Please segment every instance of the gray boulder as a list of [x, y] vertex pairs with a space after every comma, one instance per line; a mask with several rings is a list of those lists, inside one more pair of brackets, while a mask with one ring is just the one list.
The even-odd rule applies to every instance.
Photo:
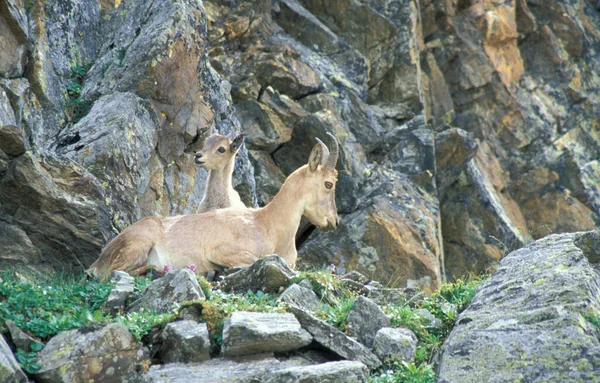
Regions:
[[188, 363], [200, 362], [209, 359], [210, 343], [208, 329], [206, 323], [199, 323], [187, 320], [167, 323], [161, 335], [163, 342], [161, 354], [162, 361], [166, 363], [173, 363], [175, 362]]
[[9, 331], [11, 339], [17, 349], [21, 349], [28, 352], [32, 343], [37, 341], [24, 332], [11, 320], [6, 320], [5, 324]]
[[586, 322], [583, 315], [600, 312], [600, 277], [587, 259], [600, 255], [600, 246], [591, 239], [600, 235], [596, 233], [551, 235], [507, 255], [499, 264], [493, 276], [480, 287], [470, 305], [458, 316], [457, 323], [441, 349], [438, 367], [438, 382], [459, 382], [463, 383], [487, 381], [491, 382], [536, 381], [579, 382], [596, 380], [600, 371], [600, 341], [598, 328]]
[[390, 327], [390, 320], [384, 312], [371, 300], [360, 295], [355, 302], [348, 316], [348, 326], [349, 334], [357, 338], [362, 343], [368, 347], [372, 347], [377, 332], [384, 327]]
[[332, 351], [345, 359], [359, 361], [365, 364], [370, 368], [375, 368], [381, 365], [381, 361], [366, 347], [360, 343], [349, 337], [339, 330], [325, 322], [300, 309], [292, 306], [289, 309], [296, 317], [304, 329], [306, 329], [314, 338], [314, 340], [326, 348]]
[[424, 309], [418, 309], [414, 311], [424, 320], [424, 327], [428, 328], [429, 329], [440, 329], [442, 325], [442, 321], [429, 312], [428, 310]]
[[145, 356], [140, 343], [136, 341], [125, 326], [120, 323], [113, 323], [96, 330], [84, 328], [62, 332], [50, 340], [38, 356], [37, 363], [42, 367], [34, 376], [36, 382], [46, 383], [104, 381], [108, 380], [119, 381], [124, 377], [133, 372], [144, 360]]
[[10, 348], [6, 342], [3, 336], [0, 336], [0, 381], [5, 382], [27, 382], [27, 378], [24, 373], [21, 369]]
[[159, 313], [164, 313], [172, 311], [179, 304], [187, 301], [204, 300], [205, 298], [194, 273], [188, 269], [180, 269], [168, 272], [161, 278], [152, 282], [144, 291], [141, 296], [128, 307], [128, 312], [136, 312], [141, 310], [152, 311]]
[[5, 153], [10, 156], [18, 156], [24, 153], [26, 149], [23, 130], [14, 125], [7, 125], [1, 126], [0, 122], [0, 149]]
[[366, 296], [373, 301], [379, 305], [394, 304], [399, 304], [405, 301], [406, 299], [405, 295], [403, 290], [399, 288], [392, 288], [378, 287], [366, 286]]
[[286, 261], [274, 254], [263, 257], [253, 264], [225, 277], [222, 282], [222, 287], [224, 291], [232, 291], [245, 292], [249, 290], [255, 292], [259, 290], [268, 293], [278, 293], [290, 283], [291, 279], [298, 274], [290, 268]]
[[292, 284], [282, 293], [278, 300], [279, 301], [288, 303], [296, 306], [302, 309], [313, 312], [321, 308], [322, 304], [320, 300], [313, 290], [296, 284]]
[[222, 352], [223, 356], [248, 355], [267, 352], [282, 352], [295, 350], [307, 345], [311, 342], [312, 338], [310, 334], [301, 327], [294, 315], [287, 313], [267, 313], [245, 312], [234, 312], [224, 325]]
[[376, 335], [373, 346], [374, 353], [383, 361], [405, 362], [410, 363], [414, 360], [417, 344], [417, 339], [415, 335], [411, 330], [404, 328], [391, 328], [387, 327], [379, 330]]
[[125, 311], [125, 306], [128, 298], [134, 291], [135, 285], [133, 277], [123, 271], [113, 271], [111, 274], [111, 282], [115, 284], [109, 295], [105, 304], [112, 313]]
[[368, 368], [363, 363], [351, 361], [339, 361], [307, 366], [293, 367], [275, 371], [265, 376], [262, 382], [267, 383], [357, 383], [367, 382], [368, 372]]

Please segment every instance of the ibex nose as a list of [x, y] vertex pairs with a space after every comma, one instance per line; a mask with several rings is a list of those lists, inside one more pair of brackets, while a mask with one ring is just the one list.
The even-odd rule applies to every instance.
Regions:
[[199, 159], [202, 158], [202, 154], [201, 152], [197, 152], [196, 154], [195, 152], [195, 158]]

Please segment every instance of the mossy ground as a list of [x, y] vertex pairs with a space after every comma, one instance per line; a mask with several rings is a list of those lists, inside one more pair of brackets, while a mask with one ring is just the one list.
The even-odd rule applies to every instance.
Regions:
[[[141, 339], [153, 329], [175, 319], [183, 306], [168, 314], [158, 314], [150, 312], [110, 314], [103, 306], [112, 288], [111, 284], [85, 280], [83, 276], [66, 273], [47, 278], [26, 278], [15, 272], [5, 271], [0, 273], [0, 331], [7, 333], [6, 321], [10, 319], [20, 328], [43, 343], [59, 332], [96, 323], [102, 324], [117, 321], [122, 322], [137, 339]], [[477, 287], [486, 277], [475, 277], [444, 285], [439, 291], [415, 304], [388, 305], [381, 308], [391, 317], [392, 326], [410, 328], [418, 337], [418, 346], [415, 363], [389, 363], [371, 372], [370, 381], [376, 383], [407, 382], [432, 382], [436, 379], [432, 367], [432, 359], [454, 324], [457, 313], [463, 310], [473, 297]], [[241, 294], [224, 293], [202, 277], [198, 277], [200, 285], [208, 299], [202, 302], [202, 319], [209, 328], [213, 354], [218, 354], [222, 340], [223, 324], [233, 311], [285, 312], [285, 304], [277, 302], [278, 296], [251, 291]], [[358, 294], [346, 288], [336, 276], [322, 270], [301, 272], [291, 283], [307, 279], [322, 302], [322, 308], [313, 314], [343, 331], [347, 331], [347, 317]], [[41, 347], [41, 342], [31, 350], [17, 350], [17, 358], [27, 372], [32, 373], [40, 367], [35, 364], [35, 358]], [[427, 327], [427, 320], [418, 314], [419, 307], [426, 309], [442, 322], [442, 327], [434, 329]], [[139, 294], [149, 282], [150, 278], [135, 278], [135, 294]]]

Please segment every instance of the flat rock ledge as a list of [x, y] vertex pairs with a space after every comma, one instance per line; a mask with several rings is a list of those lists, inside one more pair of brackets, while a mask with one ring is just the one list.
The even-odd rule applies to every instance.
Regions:
[[368, 368], [360, 362], [340, 361], [313, 365], [307, 364], [305, 360], [293, 358], [285, 360], [279, 360], [269, 355], [259, 354], [259, 355], [231, 358], [217, 358], [195, 364], [183, 364], [177, 363], [151, 367], [145, 374], [131, 379], [128, 383], [186, 383], [191, 382], [214, 383], [232, 382], [241, 383], [318, 383], [322, 382], [333, 383], [366, 383], [368, 378]]
[[347, 336], [339, 330], [325, 322], [298, 308], [292, 306], [289, 309], [296, 317], [304, 329], [305, 329], [313, 336], [314, 340], [324, 347], [332, 351], [345, 359], [350, 360], [359, 361], [371, 368], [375, 368], [381, 366], [381, 361], [368, 348], [357, 341]]
[[224, 324], [222, 352], [222, 356], [235, 356], [271, 352], [283, 352], [296, 350], [311, 343], [313, 337], [302, 328], [300, 324], [293, 314], [287, 313], [268, 313], [246, 312], [234, 312]]

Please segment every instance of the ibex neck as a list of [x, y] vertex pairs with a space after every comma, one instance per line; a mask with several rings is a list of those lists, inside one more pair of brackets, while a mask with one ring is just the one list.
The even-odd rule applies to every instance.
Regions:
[[235, 158], [234, 157], [223, 169], [209, 170], [209, 174], [205, 190], [205, 196], [210, 195], [216, 196], [223, 195], [228, 195], [228, 191], [232, 189], [232, 176], [234, 167]]
[[[296, 177], [292, 175], [288, 178], [272, 201], [268, 205], [261, 209], [261, 214], [266, 224], [272, 231], [277, 233], [282, 242], [293, 240], [298, 229], [304, 210], [304, 195], [301, 185], [298, 185]], [[285, 246], [281, 242], [280, 245]]]

